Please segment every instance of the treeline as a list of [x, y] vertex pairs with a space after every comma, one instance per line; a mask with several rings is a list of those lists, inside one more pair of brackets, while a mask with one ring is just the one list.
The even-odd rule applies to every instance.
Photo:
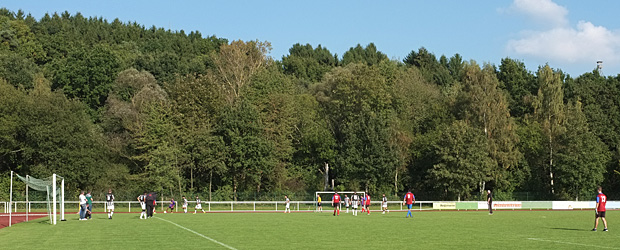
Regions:
[[[0, 189], [7, 190], [10, 171], [41, 177], [56, 173], [66, 177], [69, 192], [85, 189], [103, 193], [109, 187], [130, 197], [145, 190], [155, 190], [165, 195], [200, 194], [213, 200], [268, 199], [275, 193], [302, 194], [324, 189], [324, 163], [330, 163], [329, 179], [334, 179], [335, 190], [366, 190], [372, 193], [400, 194], [410, 188], [423, 200], [477, 199], [483, 189], [494, 189], [499, 199], [511, 199], [518, 192], [534, 192], [541, 199], [592, 199], [595, 186], [602, 185], [610, 197], [618, 196], [620, 161], [620, 76], [606, 78], [595, 71], [574, 78], [546, 64], [531, 73], [521, 61], [505, 58], [499, 66], [466, 61], [459, 55], [438, 57], [423, 48], [411, 51], [402, 61], [391, 60], [373, 45], [351, 47], [341, 57], [320, 46], [295, 44], [280, 61], [269, 57], [270, 43], [258, 41], [230, 41], [212, 36], [206, 38], [198, 32], [171, 31], [158, 28], [67, 13], [46, 15], [39, 20], [23, 13], [0, 9], [0, 181]], [[0, 191], [0, 199], [7, 199], [8, 192]]]

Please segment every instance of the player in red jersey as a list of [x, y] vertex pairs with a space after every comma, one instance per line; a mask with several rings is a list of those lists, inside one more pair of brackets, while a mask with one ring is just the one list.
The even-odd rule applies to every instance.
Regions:
[[334, 211], [333, 215], [336, 216], [336, 213], [338, 216], [340, 211], [339, 207], [341, 199], [339, 194], [336, 192], [335, 192], [332, 198], [332, 206], [334, 207]]
[[605, 209], [607, 198], [602, 192], [602, 187], [598, 186], [598, 194], [596, 198], [596, 207], [595, 211], [596, 213], [595, 222], [595, 226], [593, 230], [591, 231], [597, 231], [598, 224], [599, 222], [598, 218], [602, 218], [605, 227], [603, 231], [608, 231], [607, 227], [607, 223], [605, 218], [606, 208]]
[[370, 214], [370, 210], [369, 208], [371, 203], [371, 199], [369, 195], [367, 194], [366, 193], [365, 203], [366, 201], [365, 208], [367, 212], [367, 216], [368, 215]]
[[406, 218], [411, 217], [412, 217], [412, 213], [411, 212], [412, 206], [415, 202], [415, 197], [411, 191], [409, 189], [408, 192], [405, 196], [403, 201], [403, 205], [407, 205], [408, 212], [407, 213]]

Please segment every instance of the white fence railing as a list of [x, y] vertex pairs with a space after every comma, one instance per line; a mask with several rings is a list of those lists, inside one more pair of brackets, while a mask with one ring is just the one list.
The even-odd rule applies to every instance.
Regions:
[[[492, 203], [494, 209], [522, 210], [575, 210], [592, 209], [596, 206], [594, 201], [496, 201]], [[213, 212], [254, 212], [281, 211], [285, 211], [285, 203], [282, 201], [202, 201], [202, 210]], [[419, 210], [486, 210], [488, 205], [485, 201], [466, 201], [462, 202], [450, 201], [416, 201], [412, 209]], [[11, 204], [5, 201], [0, 201], [1, 211], [8, 214], [10, 209], [14, 212], [26, 212], [26, 207], [28, 207], [28, 212], [46, 210], [47, 201], [15, 201]], [[115, 212], [138, 212], [142, 210], [138, 201], [115, 201]], [[290, 201], [290, 207], [291, 211], [315, 211], [318, 204], [314, 201]], [[67, 212], [75, 212], [79, 211], [79, 201], [65, 201], [65, 208]], [[400, 201], [388, 201], [388, 209], [395, 211], [407, 209]], [[95, 213], [105, 211], [107, 204], [105, 201], [94, 201], [93, 209]], [[157, 201], [156, 208], [160, 211], [167, 209], [170, 201]], [[620, 209], [620, 201], [607, 201], [607, 209]], [[371, 211], [381, 210], [382, 201], [371, 201]], [[193, 212], [196, 202], [194, 201], [188, 201], [188, 212]], [[330, 201], [324, 201], [322, 204], [324, 210], [330, 210], [332, 206]], [[177, 203], [174, 209], [177, 212], [182, 211], [181, 203]], [[341, 209], [345, 208], [344, 204], [340, 203]]]

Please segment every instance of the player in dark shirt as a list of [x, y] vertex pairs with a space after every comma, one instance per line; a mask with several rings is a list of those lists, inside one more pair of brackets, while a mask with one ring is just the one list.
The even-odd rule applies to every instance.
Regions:
[[493, 213], [492, 204], [493, 200], [493, 196], [491, 192], [491, 190], [487, 190], [487, 200], [489, 212], [489, 215], [492, 215]]

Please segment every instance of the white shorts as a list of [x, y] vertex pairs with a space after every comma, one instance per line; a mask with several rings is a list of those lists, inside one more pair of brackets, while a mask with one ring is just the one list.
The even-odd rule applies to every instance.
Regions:
[[184, 209], [188, 208], [186, 207], [188, 206], [184, 204], [182, 207]]
[[114, 210], [114, 204], [108, 204], [107, 207], [108, 210]]
[[383, 204], [383, 207], [386, 208], [387, 208], [387, 203]]
[[286, 206], [287, 210], [289, 208], [290, 204], [287, 203]]
[[141, 209], [144, 210], [146, 209], [146, 204], [143, 202], [141, 202], [140, 205], [141, 205]]
[[355, 209], [359, 208], [357, 207], [359, 206], [355, 203], [351, 206]]
[[195, 209], [202, 209], [202, 208], [201, 204], [197, 204], [195, 207]]

